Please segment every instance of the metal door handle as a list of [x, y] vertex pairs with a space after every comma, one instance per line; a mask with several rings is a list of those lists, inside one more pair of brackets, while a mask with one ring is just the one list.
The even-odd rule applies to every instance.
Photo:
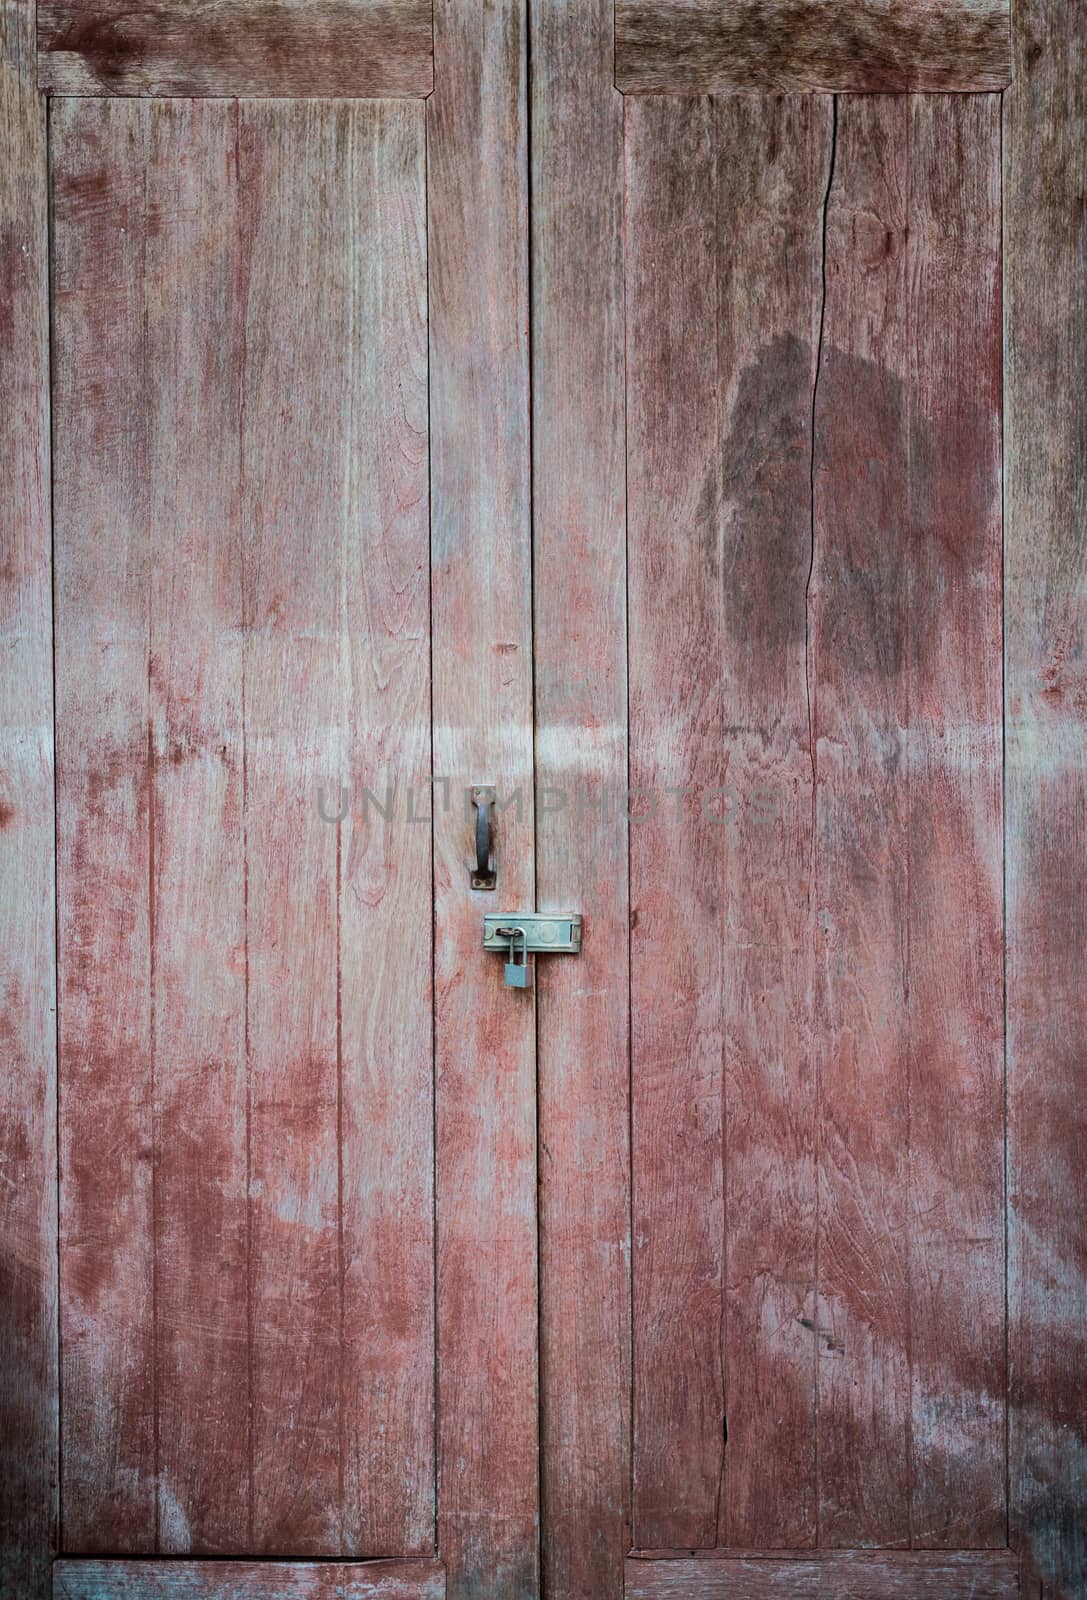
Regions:
[[496, 793], [494, 788], [489, 786], [475, 786], [471, 792], [472, 805], [476, 808], [475, 839], [476, 861], [474, 868], [470, 870], [470, 886], [473, 891], [493, 891], [496, 887], [496, 870], [492, 832], [492, 816]]

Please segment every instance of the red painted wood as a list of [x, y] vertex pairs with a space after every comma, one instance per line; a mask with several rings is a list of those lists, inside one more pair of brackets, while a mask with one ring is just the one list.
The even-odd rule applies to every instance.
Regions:
[[998, 1546], [1006, 1543], [1004, 1289], [1004, 1072], [1002, 851], [1000, 104], [996, 96], [934, 96], [911, 99], [909, 132], [911, 321], [909, 681], [910, 931], [910, 1278], [912, 1543], [927, 1548]]
[[[632, 824], [634, 1111], [636, 1530], [639, 1541], [808, 1543], [814, 1536], [812, 1286], [815, 1224], [808, 954], [811, 781], [806, 687], [804, 596], [810, 558], [811, 394], [831, 116], [827, 101], [628, 101], [629, 432], [632, 782], [658, 794], [658, 820]], [[687, 788], [679, 825], [672, 789]]]
[[[745, 96], [720, 102], [718, 127], [718, 337], [722, 614], [726, 830], [720, 842], [724, 923], [724, 1140], [726, 1263], [723, 1338], [729, 1440], [725, 1450], [718, 1535], [722, 1544], [802, 1547], [815, 1541], [816, 1521], [814, 1296], [815, 1200], [811, 946], [812, 768], [807, 681], [805, 596], [811, 558], [811, 405], [822, 281], [822, 219], [831, 156], [832, 106], [824, 96], [779, 101]], [[725, 156], [742, 149], [754, 159]]]
[[[426, 715], [426, 538], [420, 452], [423, 161], [420, 108], [376, 105], [246, 108], [238, 157], [252, 206], [240, 265], [246, 332], [245, 464], [248, 901], [250, 1004], [254, 1536], [257, 1548], [288, 1554], [420, 1550], [432, 1541], [429, 875], [425, 831], [405, 828], [395, 844], [329, 825], [318, 812], [318, 786], [369, 785], [372, 769], [416, 764]], [[279, 308], [291, 297], [304, 330], [287, 343], [276, 335]], [[369, 1026], [399, 1008], [397, 1033], [367, 1039], [361, 1007], [365, 993]], [[300, 286], [296, 262], [313, 263]]]
[[828, 197], [823, 354], [815, 403], [812, 572], [809, 594], [809, 665], [815, 772], [813, 899], [816, 947], [814, 1010], [818, 1174], [817, 1306], [811, 1331], [818, 1373], [819, 1542], [832, 1546], [909, 1545], [910, 1502], [908, 974], [909, 970], [909, 793], [906, 775], [908, 588], [910, 575], [908, 393], [910, 334], [906, 241], [909, 195], [906, 100], [887, 97], [839, 102], [834, 178]]
[[696, 810], [677, 833], [683, 847], [661, 848], [669, 825], [646, 815], [654, 800], [671, 809], [668, 788], [713, 791], [724, 781], [721, 588], [722, 562], [718, 522], [717, 350], [708, 332], [716, 327], [716, 112], [712, 102], [664, 98], [626, 101], [630, 780], [642, 818], [631, 822], [631, 916], [634, 1444], [634, 1530], [638, 1543], [715, 1544], [724, 1448], [724, 1375], [721, 1364], [724, 1221], [721, 1165], [723, 944], [720, 824]]
[[[414, 829], [398, 845], [321, 819], [318, 787], [335, 799], [343, 765], [412, 764], [427, 755], [423, 114], [419, 107], [69, 101], [58, 111], [55, 149], [59, 677], [64, 1186], [65, 1514], [69, 1550], [360, 1552], [433, 1548], [433, 1428], [429, 840]], [[288, 293], [299, 315], [291, 340], [280, 337]]]
[[1032, 1596], [1041, 1588], [1046, 1600], [1072, 1600], [1087, 1589], [1087, 1519], [1083, 1514], [1087, 1451], [1087, 1257], [1084, 1222], [1087, 1213], [1087, 1100], [1084, 1063], [1087, 1058], [1087, 874], [1083, 865], [1087, 826], [1087, 597], [1083, 535], [1086, 488], [1082, 396], [1087, 378], [1087, 331], [1082, 287], [1086, 220], [1080, 203], [1087, 181], [1087, 45], [1080, 8], [1063, 0], [1026, 0], [1016, 7], [1016, 74], [1004, 108], [1005, 395], [1006, 570], [1009, 1379], [1011, 1537], [1022, 1548]]
[[579, 958], [538, 962], [540, 1187], [542, 1556], [544, 1591], [555, 1600], [619, 1600], [629, 1539], [630, 1409], [628, 909], [627, 830], [622, 794], [626, 784], [625, 515], [622, 212], [622, 100], [611, 84], [612, 24], [610, 0], [551, 0], [531, 8], [534, 556], [536, 758], [538, 793], [538, 898], [541, 909], [586, 911], [585, 940]]
[[4, 398], [0, 415], [0, 648], [4, 665], [0, 680], [0, 1037], [3, 1055], [0, 1095], [0, 1434], [0, 1592], [40, 1600], [48, 1593], [48, 1564], [57, 1540], [57, 1364], [55, 970], [53, 788], [52, 614], [49, 485], [46, 118], [33, 89], [33, 15], [29, 4], [0, 7], [0, 365]]
[[[223, 507], [229, 505], [238, 476], [237, 390], [219, 376], [236, 370], [240, 340], [217, 333], [235, 322], [233, 237], [219, 226], [222, 206], [235, 210], [234, 127], [215, 107], [189, 103], [167, 117], [148, 116], [147, 167], [158, 175], [153, 203], [167, 227], [141, 218], [144, 285], [176, 286], [165, 295], [144, 295], [144, 343], [149, 381], [142, 394], [148, 520], [138, 532], [148, 544], [148, 842], [151, 1034], [149, 1060], [154, 1171], [152, 1209], [156, 1544], [161, 1550], [221, 1552], [246, 1548], [246, 1495], [222, 1493], [225, 1482], [247, 1483], [246, 1182], [244, 883], [241, 585], [237, 562], [223, 556]], [[92, 109], [65, 129], [68, 140], [100, 136], [104, 120]]]
[[788, 1553], [740, 1552], [689, 1559], [678, 1553], [636, 1553], [626, 1564], [626, 1595], [629, 1600], [760, 1600], [896, 1600], [1017, 1600], [1020, 1593], [1018, 1557], [1011, 1551], [967, 1552], [832, 1552]]
[[820, 1410], [821, 1538], [827, 1543], [1002, 1544], [1004, 1516], [1000, 813], [998, 139], [994, 100], [945, 98], [906, 104], [892, 100], [841, 101], [835, 180], [829, 202], [825, 357], [817, 403], [816, 543], [812, 633], [819, 798], [818, 900], [826, 941], [820, 984]]
[[[432, 853], [428, 827], [406, 826], [405, 782], [422, 787], [430, 775], [429, 466], [426, 280], [425, 109], [388, 104], [355, 109], [346, 129], [347, 159], [363, 174], [352, 210], [348, 259], [360, 262], [348, 341], [353, 434], [344, 440], [345, 521], [359, 532], [343, 549], [341, 633], [345, 767], [354, 802], [341, 836], [339, 878], [343, 1331], [344, 1549], [425, 1555], [433, 1552], [435, 1472], [432, 891]], [[394, 826], [358, 809], [362, 775], [383, 794], [386, 774], [398, 779], [400, 809]]]
[[[431, 461], [434, 772], [449, 782], [449, 807], [437, 789], [434, 813], [439, 1546], [457, 1600], [519, 1600], [537, 1592], [538, 1491], [535, 1009], [532, 994], [504, 988], [500, 960], [481, 951], [483, 911], [531, 908], [535, 890], [532, 722], [526, 91], [526, 9], [520, 0], [440, 0], [435, 17], [436, 90], [427, 107], [432, 456]], [[470, 891], [468, 870], [474, 847], [474, 813], [465, 809], [465, 791], [475, 784], [494, 784], [504, 807], [497, 820], [498, 889], [494, 895]]]
[[218, 0], [210, 8], [180, 0], [165, 5], [152, 0], [129, 6], [109, 0], [44, 0], [38, 8], [38, 80], [43, 88], [58, 94], [286, 97], [402, 97], [427, 95], [433, 87], [433, 10], [431, 0], [322, 0], [300, 8], [270, 0]]
[[361, 1563], [252, 1562], [238, 1561], [225, 1562], [62, 1560], [53, 1566], [53, 1600], [444, 1600], [446, 1591], [443, 1567], [437, 1561], [383, 1560]]
[[[998, 141], [993, 100], [948, 98], [916, 105], [888, 98], [841, 101], [830, 189], [827, 103], [629, 101], [627, 188], [632, 773], [637, 784], [724, 789], [725, 827], [689, 815], [678, 848], [663, 852], [648, 827], [633, 825], [635, 1532], [679, 1545], [986, 1546], [1004, 1542], [999, 718], [999, 349], [996, 316]], [[717, 150], [755, 151], [750, 162], [719, 162]]]
[[144, 171], [150, 159], [151, 111], [104, 103], [89, 113], [75, 102], [55, 108], [52, 135], [55, 570], [59, 973], [60, 1311], [64, 1443], [61, 1484], [65, 1543], [72, 1550], [147, 1551], [156, 1546], [153, 1142], [151, 1055], [149, 728], [149, 448], [145, 396], [152, 381], [143, 333]]

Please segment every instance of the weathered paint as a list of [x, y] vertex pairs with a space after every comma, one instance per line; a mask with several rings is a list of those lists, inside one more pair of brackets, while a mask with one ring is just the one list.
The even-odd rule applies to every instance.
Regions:
[[[316, 1553], [433, 1549], [433, 1305], [430, 852], [426, 831], [407, 829], [395, 841], [321, 819], [317, 791], [341, 780], [340, 764], [426, 773], [428, 702], [423, 107], [83, 100], [57, 107], [54, 149], [62, 1071], [62, 1327], [65, 1361], [65, 1540], [68, 1550]], [[280, 335], [287, 298], [298, 315], [290, 341]]]
[[433, 0], [316, 0], [302, 7], [276, 0], [218, 0], [210, 7], [194, 0], [144, 0], [134, 7], [123, 0], [42, 0], [38, 7], [38, 80], [42, 88], [58, 94], [103, 95], [294, 97], [420, 97], [433, 89]]
[[631, 783], [661, 797], [660, 818], [631, 825], [632, 918], [635, 1445], [635, 1534], [639, 1544], [811, 1543], [815, 1536], [813, 1292], [815, 1227], [808, 944], [812, 766], [805, 675], [805, 592], [811, 553], [811, 414], [821, 277], [822, 208], [831, 157], [830, 101], [627, 99], [627, 188], [631, 724]]
[[628, 911], [627, 822], [615, 798], [626, 783], [625, 508], [622, 213], [622, 99], [612, 85], [611, 0], [547, 0], [531, 7], [534, 641], [538, 907], [559, 911], [575, 905], [586, 913], [586, 938], [577, 961], [537, 962], [538, 1028], [542, 1560], [544, 1591], [555, 1600], [620, 1600], [629, 1535], [630, 1433]]
[[52, 628], [49, 495], [46, 116], [33, 88], [33, 7], [18, 0], [0, 5], [0, 393], [0, 719], [0, 1279], [0, 1593], [46, 1600], [50, 1558], [57, 1543], [58, 1391], [56, 1216], [55, 935], [54, 914]]
[[999, 90], [1009, 83], [1011, 72], [1010, 0], [903, 0], [892, 7], [877, 0], [615, 0], [616, 82], [624, 93], [717, 93], [740, 89], [765, 93], [830, 90], [872, 92]]
[[828, 101], [628, 99], [629, 409], [632, 783], [725, 791], [724, 827], [694, 812], [668, 853], [648, 825], [632, 827], [635, 1399], [635, 1532], [640, 1544], [988, 1546], [1004, 1542], [1001, 936], [1000, 861], [999, 129], [993, 97], [842, 99], [831, 154]]
[[747, 1552], [693, 1559], [681, 1552], [636, 1553], [626, 1564], [626, 1600], [1019, 1600], [1019, 1558], [1011, 1551], [965, 1551], [960, 1553], [906, 1552], [812, 1552], [806, 1555]]
[[[535, 893], [532, 696], [526, 33], [525, 0], [439, 0], [436, 10], [436, 91], [427, 106], [432, 457], [431, 498], [434, 772], [453, 783], [453, 802], [434, 808], [439, 1545], [455, 1600], [528, 1600], [538, 1586], [538, 1436], [535, 1008], [533, 994], [503, 988], [500, 961], [480, 949], [483, 910], [532, 907]], [[496, 818], [497, 896], [470, 891], [474, 834], [460, 797], [473, 784], [493, 784], [503, 798], [521, 797]]]
[[53, 1600], [444, 1600], [446, 1592], [444, 1571], [437, 1561], [384, 1560], [362, 1563], [251, 1562], [239, 1561], [226, 1562], [62, 1560], [54, 1565]]
[[1083, 397], [1087, 384], [1087, 313], [1084, 302], [1087, 225], [1087, 43], [1081, 9], [1069, 0], [1026, 0], [1016, 6], [1016, 73], [1005, 107], [1004, 144], [1007, 803], [1008, 1163], [1010, 1484], [1012, 1541], [1023, 1549], [1032, 1597], [1040, 1587], [1046, 1600], [1076, 1600], [1087, 1591], [1087, 985], [1087, 550], [1087, 441]]

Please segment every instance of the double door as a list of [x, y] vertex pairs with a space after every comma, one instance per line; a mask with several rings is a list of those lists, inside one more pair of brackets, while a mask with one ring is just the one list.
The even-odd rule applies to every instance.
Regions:
[[[1006, 1337], [1001, 485], [1001, 103], [1007, 19], [937, 82], [915, 63], [879, 81], [733, 82], [744, 42], [668, 2], [347, 4], [142, 21], [124, 8], [53, 0], [38, 11], [38, 79], [51, 94], [48, 138], [58, 854], [60, 1546], [62, 1595], [525, 1597], [796, 1595], [1010, 1596]], [[526, 988], [483, 945], [484, 914], [579, 913], [581, 951], [533, 957]], [[478, 885], [481, 788], [495, 882]]]

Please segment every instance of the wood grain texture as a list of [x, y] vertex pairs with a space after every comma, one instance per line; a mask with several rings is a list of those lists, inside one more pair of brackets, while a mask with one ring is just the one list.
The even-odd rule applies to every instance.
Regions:
[[719, 524], [723, 558], [721, 577], [724, 787], [725, 828], [720, 839], [724, 953], [724, 1166], [726, 1278], [722, 1335], [729, 1437], [720, 1487], [719, 1543], [744, 1546], [801, 1547], [814, 1542], [816, 1529], [814, 1278], [816, 1194], [811, 976], [812, 765], [806, 671], [806, 592], [811, 556], [811, 453], [812, 397], [822, 288], [823, 204], [830, 168], [834, 110], [828, 98], [732, 97], [718, 107], [718, 244]]
[[0, 7], [0, 308], [0, 461], [0, 653], [0, 1030], [4, 1058], [0, 1090], [0, 1550], [0, 1592], [40, 1600], [48, 1593], [49, 1561], [57, 1543], [58, 1416], [57, 1407], [56, 1129], [52, 626], [48, 383], [46, 113], [33, 88], [33, 8], [10, 0]]
[[446, 1591], [443, 1567], [437, 1561], [409, 1560], [380, 1560], [362, 1563], [267, 1563], [243, 1561], [226, 1562], [62, 1560], [53, 1567], [53, 1600], [444, 1600]]
[[[720, 827], [699, 808], [683, 828], [683, 850], [662, 855], [656, 818], [631, 822], [631, 954], [635, 1536], [640, 1544], [714, 1545], [724, 1448], [722, 1100], [722, 949]], [[630, 742], [630, 789], [643, 792], [639, 813], [668, 790], [715, 791], [724, 778], [720, 531], [716, 516], [718, 435], [717, 352], [706, 332], [717, 325], [716, 108], [711, 100], [631, 99], [626, 115]]]
[[1087, 1591], [1087, 1517], [1083, 1514], [1087, 1448], [1087, 1245], [1084, 1224], [1087, 1208], [1087, 994], [1083, 981], [1087, 940], [1087, 450], [1082, 394], [1087, 383], [1087, 319], [1082, 298], [1087, 249], [1087, 45], [1079, 7], [1061, 0], [1026, 0], [1016, 12], [1016, 76], [1005, 107], [1004, 158], [1007, 799], [1010, 1449], [1012, 1541], [1021, 1545], [1033, 1583], [1051, 1600], [1071, 1600]]
[[906, 247], [909, 200], [906, 100], [867, 98], [841, 102], [833, 182], [828, 193], [824, 345], [816, 399], [808, 656], [815, 772], [813, 901], [817, 918], [814, 1008], [819, 1208], [816, 1311], [812, 1333], [818, 1369], [819, 1536], [827, 1545], [909, 1544], [910, 1403], [908, 1189], [909, 798], [903, 747], [909, 714], [906, 674], [910, 559], [908, 399], [909, 321]]
[[[248, 1480], [247, 1263], [245, 1018], [243, 777], [241, 572], [224, 540], [224, 509], [230, 507], [239, 473], [234, 235], [219, 219], [236, 214], [235, 128], [222, 109], [193, 103], [167, 117], [145, 116], [146, 166], [136, 176], [148, 185], [153, 216], [136, 236], [142, 252], [143, 350], [150, 382], [143, 397], [148, 546], [148, 839], [151, 1034], [149, 1060], [153, 1125], [153, 1248], [157, 1545], [164, 1551], [226, 1553], [246, 1548], [247, 1498], [223, 1492], [223, 1484]], [[77, 160], [84, 127], [93, 150], [104, 127], [94, 108], [72, 125], [66, 107], [58, 110], [59, 161]], [[115, 131], [136, 120], [121, 107], [111, 123]]]
[[[429, 843], [416, 829], [396, 843], [322, 818], [317, 791], [346, 781], [345, 764], [414, 766], [428, 746], [423, 109], [408, 104], [280, 107], [81, 100], [57, 108], [54, 159], [61, 891], [63, 1224], [67, 1548], [151, 1552], [431, 1550], [433, 1538], [433, 1447]], [[300, 315], [292, 340], [279, 337], [287, 295]]]
[[578, 960], [538, 962], [540, 1183], [542, 1554], [544, 1591], [555, 1600], [620, 1600], [629, 1535], [630, 1432], [628, 914], [626, 785], [625, 512], [622, 213], [622, 100], [613, 87], [611, 0], [550, 0], [531, 8], [534, 570], [538, 897], [540, 909], [586, 911], [586, 937]]
[[1017, 1600], [1020, 1592], [1018, 1557], [1010, 1551], [979, 1552], [973, 1550], [951, 1553], [818, 1552], [783, 1555], [751, 1553], [688, 1559], [663, 1553], [648, 1559], [631, 1558], [626, 1564], [626, 1600]]
[[[433, 1540], [430, 878], [426, 829], [382, 833], [373, 818], [336, 829], [319, 814], [317, 787], [370, 782], [373, 769], [426, 780], [428, 745], [425, 398], [422, 107], [387, 105], [244, 109], [238, 158], [252, 207], [241, 265], [246, 338], [243, 507], [247, 546], [247, 809], [251, 854], [248, 888], [250, 987], [254, 1547], [296, 1554], [420, 1552]], [[279, 317], [289, 299], [306, 337], [280, 338]]]
[[834, 90], [872, 92], [999, 90], [1011, 80], [1009, 0], [908, 0], [892, 7], [874, 0], [691, 0], [616, 0], [616, 84], [625, 93], [707, 93], [731, 90], [788, 91]]
[[986, 1547], [1006, 1544], [1004, 1288], [1004, 1122], [1001, 491], [1000, 107], [996, 95], [915, 97], [910, 103], [910, 412], [909, 739], [909, 1123], [912, 1544], [924, 1548]]
[[[534, 995], [504, 988], [500, 961], [480, 950], [482, 912], [532, 907], [535, 888], [532, 708], [526, 16], [523, 0], [440, 0], [436, 10], [436, 92], [428, 103], [428, 205], [431, 312], [433, 739], [435, 777], [449, 781], [449, 807], [436, 787], [434, 804], [437, 1256], [439, 1352], [439, 1543], [451, 1594], [461, 1600], [526, 1600], [538, 1592], [536, 1110]], [[471, 892], [468, 880], [475, 833], [464, 795], [475, 784], [493, 784], [503, 805], [496, 822], [497, 896]]]
[[831, 109], [828, 101], [630, 101], [626, 107], [628, 174], [631, 782], [658, 795], [658, 818], [632, 823], [635, 1374], [635, 1526], [639, 1542], [806, 1544], [815, 1537], [813, 1304], [815, 1193], [807, 941], [812, 773], [805, 678], [805, 589], [809, 570], [812, 383], [821, 285], [822, 207], [830, 159]]
[[52, 137], [57, 798], [61, 1336], [64, 1445], [61, 1488], [65, 1542], [72, 1550], [150, 1551], [156, 1539], [153, 1081], [151, 1071], [150, 733], [149, 645], [151, 576], [148, 394], [153, 385], [144, 333], [143, 249], [146, 229], [145, 175], [150, 155], [150, 114], [103, 104], [94, 117], [71, 104], [56, 109]]
[[119, 0], [44, 0], [38, 8], [38, 79], [41, 87], [57, 94], [100, 95], [299, 97], [417, 97], [429, 94], [433, 86], [432, 0], [321, 0], [301, 7], [284, 0], [145, 0], [135, 8]]
[[810, 637], [817, 766], [817, 900], [822, 943], [817, 998], [820, 1109], [819, 1378], [820, 1539], [827, 1544], [997, 1545], [1004, 1543], [1003, 1178], [1000, 847], [999, 136], [995, 98], [843, 101], [828, 214], [825, 349], [816, 406], [815, 530]]
[[661, 793], [684, 782], [696, 788], [678, 851], [662, 852], [647, 825], [632, 823], [635, 1530], [640, 1544], [984, 1547], [1004, 1544], [1002, 1047], [1000, 850], [999, 135], [995, 97], [841, 100], [832, 151], [828, 101], [631, 99], [626, 108], [632, 781]]

